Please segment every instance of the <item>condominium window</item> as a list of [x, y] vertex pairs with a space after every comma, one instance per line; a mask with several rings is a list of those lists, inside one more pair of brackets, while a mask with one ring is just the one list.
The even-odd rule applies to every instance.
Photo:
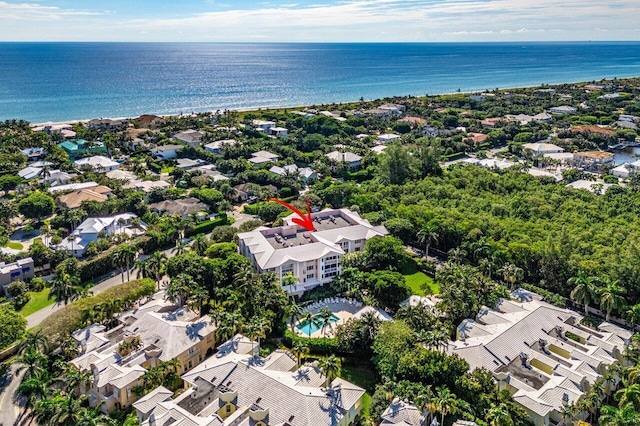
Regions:
[[308, 266], [307, 267], [307, 271], [309, 271], [314, 270], [314, 266], [312, 265]]

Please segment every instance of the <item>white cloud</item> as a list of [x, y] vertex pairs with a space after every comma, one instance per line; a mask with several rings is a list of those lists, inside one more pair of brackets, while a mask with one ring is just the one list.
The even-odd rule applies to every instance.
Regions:
[[[0, 18], [10, 16], [17, 20], [39, 20], [64, 21], [65, 26], [52, 22], [42, 28], [23, 28], [14, 24], [11, 32], [0, 29], [0, 39], [21, 38], [34, 39], [39, 30], [56, 39], [63, 39], [71, 34], [81, 34], [89, 40], [226, 41], [377, 41], [506, 40], [523, 40], [530, 39], [553, 40], [592, 39], [593, 34], [610, 39], [640, 39], [640, 30], [637, 25], [640, 18], [640, 8], [635, 7], [637, 0], [611, 0], [606, 4], [589, 0], [346, 0], [338, 3], [308, 5], [263, 3], [256, 9], [235, 9], [215, 11], [177, 18], [169, 17], [157, 19], [130, 19], [90, 16], [97, 13], [24, 3], [12, 5], [6, 2], [0, 2]], [[85, 19], [81, 20], [71, 18], [84, 15]]]

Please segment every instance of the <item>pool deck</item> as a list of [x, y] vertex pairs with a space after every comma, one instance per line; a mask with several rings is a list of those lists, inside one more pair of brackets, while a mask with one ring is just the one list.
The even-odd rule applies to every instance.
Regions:
[[[304, 309], [303, 312], [311, 311], [314, 315], [319, 313], [325, 307], [329, 309], [338, 319], [338, 320], [330, 325], [308, 335], [304, 331], [300, 330], [296, 327], [293, 328], [299, 336], [312, 338], [333, 337], [338, 326], [346, 323], [350, 318], [359, 318], [367, 312], [371, 312], [382, 320], [391, 320], [391, 317], [383, 311], [370, 306], [362, 306], [361, 302], [351, 301], [351, 302], [338, 298], [333, 298], [321, 302], [317, 302]], [[305, 320], [299, 320], [297, 323], [298, 324]], [[335, 299], [339, 299], [339, 301], [334, 301]]]

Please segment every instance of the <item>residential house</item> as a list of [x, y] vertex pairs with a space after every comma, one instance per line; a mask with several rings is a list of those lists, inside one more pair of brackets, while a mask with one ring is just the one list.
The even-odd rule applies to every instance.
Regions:
[[293, 223], [294, 214], [283, 218], [284, 225], [274, 228], [260, 227], [253, 231], [238, 234], [240, 253], [249, 258], [253, 267], [260, 273], [273, 272], [279, 277], [291, 273], [300, 280], [294, 287], [285, 289], [291, 294], [299, 295], [310, 289], [331, 281], [341, 271], [339, 260], [346, 253], [361, 251], [366, 241], [376, 236], [384, 236], [388, 233], [384, 226], [374, 226], [354, 212], [344, 209], [326, 209], [319, 212], [311, 213], [315, 229], [311, 232]]
[[31, 129], [35, 132], [44, 132], [50, 134], [56, 133], [62, 135], [66, 139], [74, 139], [77, 135], [73, 128], [72, 124], [64, 123], [52, 123], [34, 127]]
[[503, 170], [513, 166], [514, 163], [504, 160], [493, 158], [488, 158], [480, 160], [473, 158], [468, 158], [461, 161], [464, 163], [472, 164], [490, 169], [496, 169]]
[[620, 114], [618, 118], [619, 121], [635, 122], [636, 121], [636, 117], [632, 115], [624, 114]]
[[411, 402], [406, 402], [396, 397], [381, 415], [382, 422], [378, 426], [427, 426], [428, 412], [424, 412], [419, 409]]
[[104, 156], [98, 155], [97, 156], [87, 157], [74, 161], [75, 166], [82, 170], [88, 169], [99, 173], [104, 173], [119, 169], [120, 168], [120, 164]]
[[88, 127], [102, 130], [119, 131], [126, 129], [130, 123], [128, 119], [93, 119], [88, 122]]
[[426, 124], [427, 120], [423, 118], [411, 116], [407, 116], [402, 118], [398, 120], [398, 122], [403, 123], [408, 123], [413, 129], [413, 127], [422, 126]]
[[233, 139], [227, 139], [225, 140], [221, 140], [212, 142], [204, 145], [204, 150], [216, 154], [222, 154], [224, 147], [232, 147], [237, 145], [239, 143]]
[[616, 127], [620, 128], [624, 128], [628, 129], [637, 130], [637, 126], [633, 121], [619, 120], [613, 123]]
[[580, 179], [572, 182], [566, 185], [567, 188], [571, 188], [575, 189], [586, 190], [595, 194], [600, 195], [604, 194], [612, 185], [612, 184], [601, 181], [596, 181], [584, 180]]
[[625, 163], [614, 168], [609, 172], [613, 175], [622, 178], [628, 178], [638, 173], [640, 169], [640, 160], [630, 163]]
[[508, 390], [514, 401], [526, 411], [531, 422], [536, 426], [561, 424], [563, 407], [575, 403], [600, 379], [605, 368], [624, 362], [624, 353], [633, 333], [612, 324], [605, 322], [596, 327], [582, 325], [583, 316], [574, 311], [554, 306], [543, 301], [541, 296], [521, 289], [512, 292], [512, 300], [501, 299], [494, 308], [482, 307], [474, 319], [466, 319], [457, 327], [457, 339], [447, 345], [446, 351], [450, 354], [459, 356], [467, 361], [472, 369], [485, 368], [491, 372], [500, 390]]
[[270, 127], [268, 131], [268, 134], [274, 137], [282, 139], [286, 139], [288, 134], [288, 130], [287, 128], [279, 127]]
[[484, 127], [490, 128], [494, 128], [498, 125], [507, 121], [509, 121], [505, 118], [497, 117], [495, 118], [488, 118], [481, 120], [481, 125]]
[[49, 170], [48, 175], [44, 175], [43, 178], [39, 180], [40, 183], [52, 186], [56, 186], [63, 185], [67, 183], [78, 175], [74, 174], [70, 174], [66, 172], [59, 170]]
[[191, 147], [197, 147], [201, 146], [202, 139], [206, 134], [206, 132], [191, 129], [175, 134], [172, 138], [177, 141], [185, 144]]
[[562, 105], [564, 106], [558, 106], [552, 107], [549, 109], [550, 113], [555, 114], [561, 115], [568, 114], [574, 114], [577, 112], [577, 108], [570, 106]]
[[466, 139], [474, 144], [481, 144], [487, 141], [488, 137], [488, 135], [481, 133], [469, 132]]
[[268, 170], [272, 173], [282, 176], [297, 176], [304, 180], [305, 184], [311, 180], [317, 180], [318, 176], [312, 169], [308, 167], [300, 168], [294, 164], [289, 165], [281, 166], [273, 166]]
[[203, 174], [208, 176], [213, 179], [214, 182], [225, 180], [229, 180], [229, 178], [216, 169], [216, 166], [212, 164], [208, 164], [196, 167], [194, 170], [201, 172]]
[[90, 189], [98, 186], [98, 183], [91, 181], [86, 182], [76, 183], [60, 185], [48, 188], [47, 191], [52, 194], [59, 193], [59, 192], [76, 191], [84, 189]]
[[71, 256], [80, 257], [84, 255], [90, 242], [98, 240], [100, 234], [110, 235], [125, 234], [131, 236], [143, 235], [147, 227], [145, 223], [140, 221], [135, 228], [133, 219], [138, 217], [132, 213], [124, 213], [107, 217], [91, 217], [86, 219], [66, 238], [59, 244], [55, 248], [59, 250], [66, 250]]
[[164, 145], [158, 146], [152, 150], [152, 155], [160, 160], [164, 160], [176, 158], [181, 150], [184, 149], [184, 145], [169, 144], [171, 145]]
[[596, 168], [603, 164], [611, 164], [614, 160], [614, 154], [609, 152], [601, 151], [586, 151], [582, 152], [575, 152], [573, 156], [573, 160], [572, 162], [576, 167], [580, 167], [588, 169], [591, 168]]
[[17, 174], [20, 178], [27, 180], [30, 180], [41, 176], [42, 172], [43, 169], [39, 167], [28, 166], [23, 169], [19, 170]]
[[264, 120], [252, 120], [252, 125], [255, 130], [255, 131], [268, 134], [269, 133], [269, 129], [275, 127], [276, 123], [272, 121]]
[[594, 125], [577, 125], [570, 128], [571, 132], [585, 134], [598, 134], [609, 137], [615, 137], [616, 133], [614, 130]]
[[261, 151], [255, 152], [251, 154], [253, 156], [247, 161], [257, 164], [261, 164], [278, 161], [279, 155], [266, 151], [262, 150]]
[[154, 181], [146, 180], [133, 180], [123, 186], [123, 188], [130, 188], [147, 193], [149, 193], [157, 189], [166, 189], [171, 186], [168, 182], [161, 180]]
[[347, 152], [333, 151], [325, 155], [325, 156], [331, 160], [338, 163], [348, 163], [350, 170], [356, 170], [360, 168], [361, 164], [362, 157], [352, 152]]
[[80, 369], [92, 372], [93, 380], [89, 389], [80, 389], [84, 393], [88, 394], [90, 405], [99, 408], [106, 413], [129, 406], [138, 399], [132, 389], [142, 384], [142, 377], [150, 367], [156, 367], [162, 362], [178, 360], [178, 373], [184, 373], [195, 367], [214, 351], [215, 343], [215, 329], [208, 316], [201, 317], [186, 308], [178, 308], [160, 299], [155, 299], [122, 316], [120, 325], [108, 331], [102, 325], [93, 324], [72, 334], [81, 353], [70, 362]]
[[109, 197], [113, 195], [112, 190], [105, 186], [100, 185], [87, 189], [82, 189], [62, 195], [57, 198], [58, 204], [64, 208], [71, 209], [80, 207], [84, 201], [90, 201], [103, 202], [109, 199]]
[[30, 256], [11, 263], [0, 262], [0, 286], [2, 286], [5, 296], [7, 292], [8, 285], [15, 280], [21, 280], [26, 281], [32, 279], [34, 276], [34, 261]]
[[172, 200], [167, 200], [147, 205], [150, 211], [165, 215], [178, 215], [185, 217], [194, 213], [205, 212], [209, 212], [209, 206], [203, 203], [196, 198], [191, 197], [191, 198]]
[[29, 147], [31, 148], [22, 149], [21, 152], [22, 153], [26, 156], [27, 156], [27, 162], [36, 161], [43, 157], [46, 153], [45, 149], [41, 147]]
[[387, 147], [386, 145], [377, 145], [369, 149], [377, 155], [383, 154]]
[[75, 141], [66, 141], [58, 144], [57, 146], [63, 149], [69, 156], [72, 161], [77, 157], [80, 156], [95, 154], [105, 154], [107, 151], [105, 146], [103, 142], [98, 141], [94, 141], [90, 142], [83, 139]]
[[188, 170], [201, 166], [205, 165], [208, 163], [206, 161], [199, 159], [181, 158], [177, 160], [177, 162], [176, 167], [181, 169], [184, 170]]
[[385, 104], [378, 106], [378, 109], [390, 111], [391, 113], [392, 114], [398, 116], [402, 115], [406, 111], [406, 107], [404, 105], [396, 104]]
[[210, 426], [349, 426], [356, 424], [362, 409], [365, 390], [345, 380], [336, 377], [330, 384], [315, 363], [297, 368], [297, 358], [286, 350], [276, 350], [264, 359], [257, 355], [258, 344], [239, 334], [232, 339], [220, 346], [218, 352], [182, 377], [186, 385], [186, 390], [174, 399], [166, 388], [160, 387], [133, 404], [141, 426], [197, 425]]
[[163, 118], [156, 115], [144, 114], [137, 118], [131, 120], [135, 126], [140, 128], [151, 129], [155, 129], [161, 127], [164, 121]]
[[534, 157], [544, 156], [545, 154], [560, 153], [564, 152], [564, 149], [556, 145], [548, 143], [542, 142], [537, 142], [535, 143], [526, 143], [522, 145], [522, 148], [531, 152]]
[[547, 122], [551, 121], [553, 117], [549, 114], [545, 112], [539, 114], [533, 115], [520, 114], [516, 115], [506, 115], [505, 118], [519, 123], [523, 126], [532, 122]]
[[376, 139], [376, 143], [381, 144], [387, 144], [392, 142], [401, 140], [401, 136], [396, 134], [380, 134]]

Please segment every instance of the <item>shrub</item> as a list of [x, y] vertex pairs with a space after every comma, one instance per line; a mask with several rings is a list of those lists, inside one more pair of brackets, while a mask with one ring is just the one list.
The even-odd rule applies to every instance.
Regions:
[[295, 335], [290, 330], [286, 330], [284, 339], [285, 345], [291, 348], [298, 343], [305, 345], [309, 348], [309, 353], [315, 355], [324, 355], [337, 354], [341, 353], [337, 339], [333, 338], [308, 338]]
[[538, 294], [543, 297], [544, 301], [556, 306], [563, 308], [567, 306], [567, 300], [562, 296], [531, 284], [522, 284], [521, 287], [527, 290]]
[[198, 224], [191, 229], [187, 230], [185, 233], [186, 236], [190, 236], [199, 234], [203, 234], [211, 232], [215, 228], [219, 226], [226, 225], [229, 223], [229, 218], [225, 215], [221, 215], [215, 219], [202, 222]]
[[6, 305], [0, 306], [0, 323], [3, 325], [0, 328], [0, 350], [10, 345], [17, 340], [22, 337], [26, 329], [27, 321], [13, 309]]
[[31, 291], [38, 292], [42, 290], [46, 287], [46, 281], [41, 278], [37, 277], [36, 277], [32, 279], [28, 285], [28, 289]]
[[113, 287], [95, 296], [83, 298], [75, 301], [67, 305], [50, 315], [44, 323], [40, 327], [44, 334], [55, 340], [60, 337], [67, 336], [74, 331], [83, 326], [81, 319], [82, 312], [87, 309], [92, 308], [111, 300], [118, 299], [122, 301], [124, 305], [131, 304], [146, 296], [153, 294], [155, 290], [155, 283], [152, 279], [144, 278], [146, 279], [133, 280]]

